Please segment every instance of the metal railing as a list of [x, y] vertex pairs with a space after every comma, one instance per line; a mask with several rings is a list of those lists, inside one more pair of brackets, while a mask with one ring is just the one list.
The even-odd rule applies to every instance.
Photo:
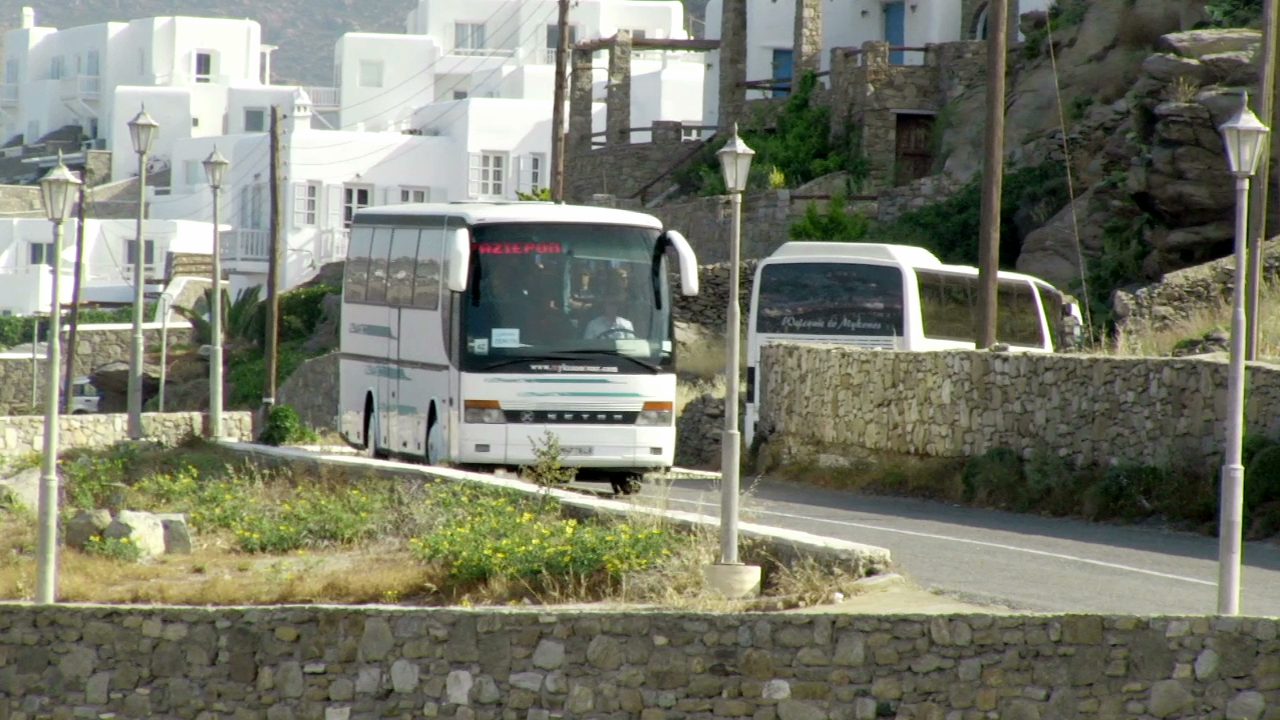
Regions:
[[511, 49], [493, 48], [469, 48], [455, 47], [450, 51], [450, 55], [459, 56], [496, 57], [514, 57], [515, 51]]
[[311, 86], [304, 86], [303, 89], [311, 99], [313, 106], [320, 108], [337, 108], [340, 104], [340, 97], [339, 88], [335, 87]]
[[242, 229], [222, 233], [221, 244], [221, 254], [224, 260], [231, 261], [265, 262], [269, 260], [270, 238], [267, 230], [248, 230]]
[[345, 259], [348, 247], [348, 229], [329, 229], [321, 231], [316, 247], [316, 264], [319, 265]]

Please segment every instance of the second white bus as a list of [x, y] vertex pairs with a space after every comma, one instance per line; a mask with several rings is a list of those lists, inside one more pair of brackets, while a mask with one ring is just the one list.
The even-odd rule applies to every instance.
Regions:
[[[779, 340], [855, 346], [870, 349], [921, 351], [976, 348], [978, 268], [943, 264], [935, 255], [919, 247], [885, 244], [817, 242], [788, 242], [758, 265], [751, 293], [747, 335], [747, 387], [743, 440], [749, 445], [754, 441], [760, 402], [757, 372], [762, 344]], [[1079, 327], [1079, 309], [1046, 281], [1023, 274], [1001, 271], [998, 275], [996, 340], [1014, 352], [1050, 353], [1061, 350], [1069, 327]]]

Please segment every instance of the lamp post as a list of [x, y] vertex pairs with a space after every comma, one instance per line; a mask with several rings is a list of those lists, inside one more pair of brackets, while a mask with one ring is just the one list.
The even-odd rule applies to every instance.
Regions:
[[133, 265], [134, 301], [132, 325], [132, 344], [127, 392], [128, 428], [130, 439], [139, 440], [144, 436], [141, 417], [143, 404], [142, 397], [144, 351], [144, 341], [142, 328], [144, 309], [144, 281], [145, 240], [142, 234], [146, 203], [146, 159], [152, 148], [159, 126], [146, 112], [144, 106], [128, 125], [134, 149], [138, 156], [139, 198], [136, 231], [136, 245]]
[[708, 585], [727, 597], [738, 598], [758, 594], [760, 586], [760, 567], [741, 565], [738, 556], [739, 475], [741, 436], [738, 425], [739, 345], [741, 328], [739, 294], [742, 194], [745, 189], [754, 152], [739, 137], [735, 122], [732, 137], [718, 153], [724, 181], [731, 200], [731, 221], [728, 305], [726, 311], [726, 377], [725, 424], [721, 439], [722, 448], [721, 477], [721, 551], [720, 562], [708, 569]]
[[1220, 127], [1225, 143], [1231, 172], [1236, 177], [1236, 204], [1235, 259], [1228, 393], [1226, 447], [1221, 475], [1219, 546], [1218, 612], [1222, 615], [1235, 615], [1239, 613], [1244, 471], [1242, 460], [1242, 446], [1244, 427], [1245, 284], [1247, 257], [1248, 208], [1250, 179], [1256, 172], [1262, 153], [1266, 151], [1269, 130], [1248, 107], [1248, 98], [1245, 94], [1239, 113]]
[[63, 222], [70, 213], [75, 194], [73, 189], [81, 182], [65, 167], [59, 156], [59, 164], [40, 181], [43, 204], [53, 228], [52, 271], [52, 293], [47, 348], [44, 443], [38, 499], [38, 534], [36, 603], [47, 604], [55, 603], [57, 548], [58, 482], [57, 476], [60, 381], [60, 279], [62, 267]]
[[222, 379], [223, 366], [222, 295], [221, 283], [222, 275], [220, 251], [219, 212], [220, 191], [230, 162], [219, 153], [215, 146], [209, 157], [202, 162], [212, 191], [212, 210], [213, 232], [212, 259], [212, 289], [210, 307], [211, 350], [210, 360], [209, 433], [212, 440], [222, 439], [223, 384]]

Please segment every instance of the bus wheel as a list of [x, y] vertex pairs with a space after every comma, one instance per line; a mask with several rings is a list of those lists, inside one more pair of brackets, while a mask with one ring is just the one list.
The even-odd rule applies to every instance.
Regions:
[[628, 475], [616, 480], [612, 480], [611, 483], [615, 494], [622, 495], [629, 495], [638, 494], [642, 488], [642, 480], [640, 476], [636, 475]]
[[440, 466], [444, 459], [446, 450], [446, 443], [442, 423], [437, 420], [432, 422], [427, 434], [427, 464], [433, 466]]
[[361, 456], [370, 459], [375, 459], [378, 457], [376, 447], [374, 420], [370, 407], [366, 405], [364, 421], [364, 445]]

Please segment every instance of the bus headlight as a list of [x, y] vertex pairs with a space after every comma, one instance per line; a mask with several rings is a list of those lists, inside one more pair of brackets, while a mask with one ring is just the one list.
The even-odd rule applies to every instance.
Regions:
[[467, 400], [464, 404], [464, 422], [476, 424], [500, 424], [505, 422], [505, 418], [498, 401], [484, 400]]
[[673, 421], [673, 411], [671, 402], [645, 402], [635, 424], [643, 426], [670, 426]]

